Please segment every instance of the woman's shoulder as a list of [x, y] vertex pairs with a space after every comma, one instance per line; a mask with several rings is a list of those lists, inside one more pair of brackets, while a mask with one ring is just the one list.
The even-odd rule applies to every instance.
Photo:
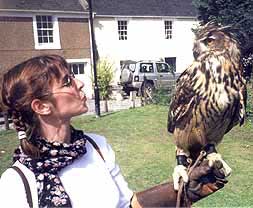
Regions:
[[[22, 179], [18, 172], [12, 168], [9, 168], [5, 170], [1, 176], [0, 181], [0, 195], [4, 198], [0, 201], [5, 205], [11, 205], [8, 207], [18, 207], [16, 206], [28, 207], [27, 201], [26, 198], [26, 194], [24, 184]], [[33, 193], [35, 188], [35, 192], [36, 190], [36, 186], [35, 177], [33, 173], [23, 165], [17, 161], [12, 165], [19, 168], [25, 176], [29, 183], [31, 189]], [[31, 194], [35, 197], [34, 193]], [[13, 201], [13, 197], [15, 198]], [[33, 184], [33, 186], [30, 185]]]
[[11, 181], [16, 178], [18, 178], [18, 173], [17, 175], [16, 171], [11, 168], [7, 168], [2, 174], [0, 180], [1, 185], [6, 181]]
[[84, 134], [93, 140], [100, 148], [104, 148], [107, 147], [108, 143], [107, 144], [107, 140], [104, 136], [93, 133], [88, 133], [84, 132]]
[[[12, 167], [12, 166], [8, 168], [2, 173], [1, 177], [1, 181], [6, 180], [4, 179], [9, 179], [18, 178], [19, 175], [18, 174]], [[22, 166], [22, 164], [20, 164], [17, 160], [13, 165], [13, 166], [17, 166], [15, 165], [18, 164], [18, 166]]]
[[18, 172], [11, 167], [17, 167], [27, 178], [31, 179], [35, 179], [35, 177], [32, 171], [30, 170], [25, 166], [18, 161], [16, 161], [12, 166], [5, 170], [1, 176], [1, 181], [5, 180], [6, 181], [11, 180], [18, 181], [23, 183]]
[[[92, 133], [84, 133], [85, 135], [89, 137], [94, 141], [101, 151], [104, 158], [107, 164], [116, 162], [115, 161], [115, 154], [111, 146], [107, 141], [107, 140], [104, 136]], [[94, 146], [92, 143], [91, 145], [94, 147]]]

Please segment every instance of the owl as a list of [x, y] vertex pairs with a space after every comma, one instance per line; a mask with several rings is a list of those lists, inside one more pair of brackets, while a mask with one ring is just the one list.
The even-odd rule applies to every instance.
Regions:
[[231, 169], [216, 150], [216, 146], [222, 141], [224, 135], [231, 130], [234, 126], [238, 124], [242, 125], [245, 117], [246, 93], [246, 82], [242, 75], [243, 71], [240, 61], [241, 55], [239, 44], [231, 31], [231, 27], [226, 27], [218, 25], [211, 21], [198, 29], [194, 43], [193, 52], [194, 61], [180, 76], [177, 81], [175, 92], [170, 105], [168, 116], [168, 131], [173, 134], [174, 141], [176, 146], [176, 154], [177, 164], [174, 169], [173, 175], [174, 187], [177, 191], [179, 187], [179, 178], [182, 178], [184, 182], [188, 181], [186, 170], [189, 163], [189, 158], [194, 161], [203, 149], [206, 153], [206, 157], [210, 166], [216, 161], [220, 161], [223, 165], [225, 175], [231, 174]]

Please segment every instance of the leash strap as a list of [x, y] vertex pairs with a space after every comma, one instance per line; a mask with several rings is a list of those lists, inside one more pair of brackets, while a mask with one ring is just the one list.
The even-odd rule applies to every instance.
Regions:
[[86, 135], [85, 134], [85, 138], [89, 141], [100, 156], [103, 160], [105, 163], [105, 160], [101, 151], [99, 147], [94, 140], [90, 137]]
[[20, 176], [23, 182], [25, 189], [27, 198], [27, 202], [28, 202], [30, 208], [34, 207], [33, 206], [31, 191], [28, 181], [26, 177], [22, 171], [21, 170], [21, 169], [16, 166], [11, 166], [13, 167], [9, 167], [15, 170]]
[[[176, 208], [179, 208], [183, 206], [189, 208], [191, 207], [191, 203], [188, 199], [187, 195], [186, 194], [186, 184], [182, 181], [184, 180], [180, 180], [180, 183], [178, 192], [177, 197]], [[197, 167], [206, 155], [206, 152], [203, 150], [202, 150], [193, 165], [191, 163], [189, 166], [187, 171], [188, 177], [196, 166]], [[184, 201], [184, 205], [183, 203]]]

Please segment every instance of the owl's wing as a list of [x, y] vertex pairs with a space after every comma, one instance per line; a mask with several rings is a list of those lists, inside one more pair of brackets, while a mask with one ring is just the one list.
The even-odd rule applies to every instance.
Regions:
[[[172, 133], [174, 132], [176, 126], [183, 129], [191, 124], [191, 119], [196, 119], [196, 108], [202, 98], [201, 92], [198, 88], [198, 86], [202, 85], [202, 87], [208, 78], [207, 74], [202, 73], [204, 77], [201, 77], [195, 73], [196, 71], [200, 72], [206, 70], [202, 70], [203, 65], [200, 63], [195, 63], [183, 72], [177, 81], [175, 93], [172, 99], [170, 106], [168, 117], [168, 131]], [[243, 81], [242, 81], [237, 84], [237, 88], [239, 92], [239, 96], [235, 100], [232, 106], [232, 108], [226, 116], [227, 122], [229, 119], [229, 123], [224, 126], [226, 132], [230, 131], [233, 127], [239, 123], [243, 124], [245, 118], [246, 98], [246, 86]], [[210, 120], [209, 126], [216, 126], [216, 122], [212, 122], [212, 118], [210, 116], [205, 118]]]
[[241, 126], [244, 122], [246, 116], [246, 112], [247, 98], [247, 91], [246, 84], [242, 84], [240, 87], [239, 94], [240, 92], [240, 98], [239, 113], [239, 118], [240, 124]]
[[186, 121], [190, 119], [192, 114], [188, 112], [190, 112], [194, 106], [196, 92], [194, 92], [193, 87], [193, 74], [189, 72], [191, 71], [189, 70], [185, 70], [178, 79], [177, 81], [175, 93], [171, 101], [171, 102], [168, 115], [168, 131], [172, 133], [174, 131], [176, 123], [180, 121], [183, 117], [185, 121]]
[[231, 116], [231, 121], [227, 128], [226, 132], [225, 133], [229, 132], [233, 127], [239, 123], [241, 125], [243, 124], [246, 116], [246, 109], [247, 93], [246, 84], [242, 83], [239, 87], [239, 98], [238, 102], [235, 103], [232, 110], [233, 114]]

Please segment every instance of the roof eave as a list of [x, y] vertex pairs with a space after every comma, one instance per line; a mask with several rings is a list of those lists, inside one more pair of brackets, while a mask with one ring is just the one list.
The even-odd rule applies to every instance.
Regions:
[[83, 15], [88, 17], [88, 11], [68, 11], [52, 10], [27, 10], [23, 9], [25, 10], [17, 9], [0, 9], [0, 13], [23, 13], [23, 14], [27, 13], [31, 14], [32, 13], [39, 13], [43, 14], [41, 13], [50, 14], [62, 14], [60, 15], [64, 14], [79, 15]]
[[179, 19], [197, 19], [197, 16], [157, 16], [145, 15], [147, 16], [141, 15], [103, 15], [95, 14], [95, 17], [100, 17], [115, 18], [164, 18]]

